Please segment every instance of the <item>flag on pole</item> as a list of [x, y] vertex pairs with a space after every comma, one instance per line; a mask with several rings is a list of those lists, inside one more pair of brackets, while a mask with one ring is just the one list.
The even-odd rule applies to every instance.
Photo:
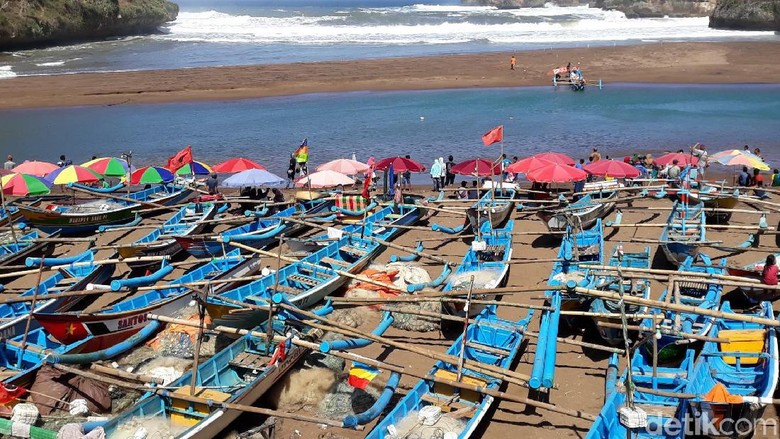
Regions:
[[494, 128], [482, 135], [482, 140], [485, 146], [488, 146], [503, 140], [503, 124]]
[[368, 365], [354, 361], [350, 370], [348, 380], [348, 384], [359, 389], [365, 390], [368, 385], [379, 373], [378, 369]]
[[297, 149], [296, 148], [295, 154], [296, 158], [296, 162], [300, 163], [304, 163], [308, 162], [308, 158], [309, 154], [308, 149], [308, 142], [306, 137]]
[[190, 145], [189, 145], [178, 152], [173, 156], [168, 159], [168, 163], [166, 168], [173, 173], [174, 173], [180, 168], [192, 162], [193, 158], [192, 150]]
[[374, 171], [373, 163], [367, 172], [366, 171], [363, 187], [361, 194], [364, 199], [365, 199], [367, 203], [370, 198], [370, 185], [371, 187]]

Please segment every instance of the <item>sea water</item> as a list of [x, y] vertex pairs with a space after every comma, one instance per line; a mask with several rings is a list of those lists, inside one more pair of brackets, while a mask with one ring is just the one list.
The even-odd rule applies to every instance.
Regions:
[[780, 37], [771, 32], [717, 30], [708, 28], [708, 17], [627, 19], [623, 13], [592, 8], [587, 6], [559, 7], [551, 3], [542, 8], [498, 9], [494, 7], [462, 6], [458, 0], [177, 0], [181, 8], [177, 20], [161, 27], [158, 35], [128, 37], [66, 46], [0, 54], [0, 79], [21, 75], [41, 75], [93, 71], [116, 71], [298, 62], [426, 55], [646, 43], [662, 41], [723, 41], [746, 40], [780, 41]]
[[247, 100], [138, 105], [124, 105], [0, 111], [0, 154], [13, 154], [17, 162], [34, 159], [55, 162], [62, 153], [78, 164], [93, 157], [132, 151], [135, 165], [160, 164], [182, 147], [192, 145], [195, 159], [214, 164], [231, 157], [244, 156], [258, 161], [273, 172], [284, 177], [291, 152], [307, 137], [310, 149], [310, 162], [315, 165], [339, 157], [363, 160], [408, 154], [428, 167], [435, 158], [453, 155], [456, 162], [477, 156], [496, 158], [502, 144], [484, 147], [480, 135], [498, 125], [504, 125], [503, 148], [510, 158], [552, 150], [564, 152], [577, 159], [587, 157], [594, 146], [605, 156], [620, 157], [633, 153], [676, 151], [701, 141], [711, 152], [748, 145], [760, 148], [770, 165], [780, 166], [780, 85], [661, 85], [607, 84], [603, 90], [591, 86], [585, 92], [573, 92], [567, 88], [539, 87], [422, 91], [359, 92], [336, 94], [315, 94]]

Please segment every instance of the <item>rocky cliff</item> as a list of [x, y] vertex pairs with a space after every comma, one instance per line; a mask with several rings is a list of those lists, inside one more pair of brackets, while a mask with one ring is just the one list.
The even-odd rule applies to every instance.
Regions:
[[668, 16], [672, 17], [707, 16], [713, 11], [717, 0], [462, 0], [463, 4], [482, 5], [490, 5], [502, 8], [542, 7], [547, 3], [553, 3], [562, 6], [570, 6], [584, 4], [589, 4], [594, 7], [610, 10], [617, 10], [623, 12], [628, 18], [651, 17], [661, 17]]
[[178, 13], [178, 5], [165, 0], [0, 0], [0, 51], [22, 48], [65, 44], [78, 41], [98, 40], [108, 37], [154, 33], [164, 23], [175, 19]]
[[710, 17], [709, 26], [713, 28], [720, 28], [746, 30], [771, 30], [780, 31], [780, 0], [718, 0], [718, 4]]

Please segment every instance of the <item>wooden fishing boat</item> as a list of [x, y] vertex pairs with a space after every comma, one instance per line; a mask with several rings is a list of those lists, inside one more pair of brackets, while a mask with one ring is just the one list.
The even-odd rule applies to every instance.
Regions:
[[606, 184], [610, 182], [586, 183], [585, 191], [591, 191], [575, 202], [570, 204], [564, 200], [557, 208], [538, 211], [537, 215], [551, 232], [558, 232], [565, 231], [570, 224], [582, 229], [590, 227], [599, 219], [605, 218], [615, 207], [615, 202], [608, 202], [617, 198], [619, 192], [608, 189], [619, 187], [617, 182], [613, 180], [614, 184]]
[[[365, 438], [370, 439], [409, 437], [433, 437], [433, 431], [441, 431], [440, 437], [456, 437], [461, 439], [470, 437], [487, 414], [494, 402], [494, 397], [469, 390], [460, 389], [430, 380], [420, 380], [414, 387], [374, 428]], [[517, 322], [506, 321], [496, 316], [494, 306], [483, 310], [473, 323], [467, 327], [465, 344], [462, 335], [448, 349], [447, 354], [458, 357], [463, 349], [463, 357], [467, 360], [509, 369], [520, 351], [524, 336], [523, 331], [528, 327], [532, 312]], [[463, 366], [461, 383], [498, 391], [503, 381]], [[443, 379], [456, 381], [459, 371], [456, 365], [437, 361], [427, 375]], [[426, 417], [425, 423], [418, 421], [418, 414]]]
[[[267, 318], [267, 311], [255, 309], [244, 309], [235, 302], [267, 306], [275, 294], [281, 294], [294, 305], [300, 308], [310, 307], [346, 284], [349, 279], [338, 272], [357, 274], [369, 265], [385, 248], [374, 239], [390, 240], [404, 232], [406, 229], [392, 227], [397, 224], [407, 224], [415, 222], [424, 215], [424, 207], [403, 207], [387, 206], [365, 220], [362, 238], [360, 232], [350, 233], [306, 256], [299, 261], [285, 266], [274, 273], [235, 289], [230, 290], [209, 298], [207, 308], [213, 322], [218, 325], [248, 328], [253, 326]], [[219, 299], [227, 298], [231, 303]]]
[[295, 236], [305, 230], [306, 226], [293, 222], [285, 222], [280, 218], [299, 216], [303, 219], [310, 220], [312, 216], [328, 211], [332, 205], [331, 201], [314, 200], [316, 201], [302, 203], [291, 206], [268, 217], [259, 217], [249, 223], [235, 227], [220, 233], [216, 236], [176, 236], [175, 238], [179, 245], [192, 255], [199, 258], [214, 256], [223, 254], [227, 245], [223, 241], [227, 239], [257, 248], [263, 248], [277, 241], [277, 237], [284, 232], [286, 238]]
[[[123, 258], [154, 256], [173, 256], [183, 249], [175, 237], [197, 234], [206, 227], [205, 221], [212, 219], [218, 210], [214, 203], [197, 203], [183, 207], [160, 226], [131, 244], [118, 247], [117, 252]], [[133, 269], [158, 265], [157, 261], [143, 261], [127, 263]]]
[[703, 212], [703, 203], [692, 204], [679, 200], [674, 203], [672, 210], [662, 231], [660, 240], [662, 249], [668, 261], [677, 267], [685, 261], [687, 257], [695, 257], [698, 253], [702, 243], [706, 241], [706, 218]]
[[[766, 263], [766, 258], [762, 258], [761, 260], [741, 267], [727, 266], [727, 275], [743, 277], [757, 283], [755, 287], [740, 286], [739, 289], [745, 293], [747, 299], [756, 304], [761, 303], [757, 296], [763, 294], [766, 290], [761, 286], [763, 285], [762, 280], [763, 270]], [[775, 253], [774, 256], [776, 260], [780, 259], [780, 253]]]
[[[767, 404], [772, 404], [772, 399], [778, 383], [779, 365], [776, 328], [760, 324], [718, 319], [709, 336], [731, 340], [729, 343], [706, 342], [693, 370], [692, 378], [684, 392], [698, 396], [689, 403], [697, 429], [709, 437], [750, 437], [753, 432], [754, 421], [760, 418]], [[774, 316], [771, 302], [764, 301], [757, 309], [743, 313], [773, 320]], [[733, 313], [730, 304], [727, 300], [720, 309], [724, 312]]]
[[[624, 386], [613, 383], [606, 388], [608, 393], [604, 406], [587, 434], [586, 439], [623, 439], [627, 438], [680, 439], [685, 437], [685, 418], [688, 408], [688, 400], [677, 397], [690, 382], [692, 377], [695, 351], [689, 348], [682, 360], [674, 365], [658, 366], [654, 374], [652, 359], [648, 360], [644, 354], [634, 354], [631, 359], [633, 390], [627, 390]], [[627, 391], [632, 392], [633, 406], [646, 414], [646, 422], [644, 426], [624, 425], [620, 419], [620, 410], [626, 411], [629, 406], [627, 399]], [[664, 396], [647, 392], [642, 389], [664, 391]], [[620, 379], [620, 384], [625, 382], [626, 372]]]
[[20, 205], [19, 210], [28, 224], [49, 233], [59, 229], [62, 236], [76, 235], [94, 232], [100, 225], [110, 225], [128, 223], [134, 218], [137, 211], [142, 210], [145, 206], [140, 202], [152, 202], [163, 205], [173, 205], [192, 195], [192, 189], [177, 186], [165, 185], [159, 185], [151, 188], [129, 194], [120, 199], [101, 199], [75, 205], [60, 205], [50, 204], [43, 208], [34, 207], [27, 205]]
[[[207, 280], [228, 280], [254, 274], [260, 267], [260, 260], [242, 257], [237, 249], [229, 252], [225, 255], [193, 269], [176, 279], [169, 282], [169, 287], [164, 286], [124, 300], [96, 312], [35, 312], [34, 317], [53, 337], [62, 343], [68, 344], [89, 338], [89, 342], [82, 347], [81, 352], [88, 352], [108, 348], [135, 334], [151, 322], [146, 318], [148, 313], [170, 316], [191, 302], [191, 287], [177, 285]], [[229, 289], [236, 284], [227, 282], [213, 285], [215, 292]]]
[[[732, 192], [710, 185], [704, 185], [697, 191], [691, 192], [690, 197], [691, 201], [697, 203], [701, 202], [706, 209], [715, 209], [730, 210], [735, 208], [739, 202], [739, 190], [736, 189]], [[725, 212], [709, 211], [705, 210], [705, 215], [708, 222], [715, 224], [722, 224], [728, 222], [732, 216], [732, 212]]]
[[[142, 424], [149, 437], [161, 437], [183, 439], [210, 439], [216, 437], [240, 415], [241, 411], [222, 408], [221, 403], [252, 405], [311, 350], [290, 343], [289, 339], [280, 343], [272, 342], [268, 345], [261, 339], [248, 335], [239, 339], [198, 366], [194, 396], [210, 404], [190, 402], [177, 396], [189, 397], [193, 371], [189, 371], [168, 386], [174, 390], [147, 394], [131, 408], [103, 425], [107, 437], [131, 437]], [[294, 328], [276, 323], [274, 327], [277, 333], [288, 334], [312, 341], [318, 338], [319, 333], [315, 331], [300, 332]], [[277, 352], [283, 350], [285, 355], [279, 356]], [[153, 426], [161, 426], [159, 431]]]
[[[665, 290], [658, 300], [712, 310], [716, 310], [720, 307], [723, 285], [707, 283], [705, 277], [700, 281], [688, 280], [676, 282], [677, 287], [673, 291]], [[697, 314], [689, 313], [679, 313], [671, 311], [663, 311], [663, 321], [656, 320], [659, 328], [677, 332], [684, 332], [705, 337], [713, 326], [715, 319]], [[678, 358], [688, 348], [688, 344], [695, 343], [695, 340], [683, 340], [678, 336], [663, 334], [658, 341], [658, 357], [660, 362]], [[695, 257], [690, 257], [679, 267], [680, 271], [703, 273], [710, 275], [724, 275], [726, 260], [722, 259], [720, 265], [714, 265], [708, 255], [700, 253]], [[653, 319], [644, 319], [641, 326], [649, 331], [653, 329]]]
[[50, 256], [54, 249], [56, 243], [50, 242], [35, 242], [39, 239], [52, 238], [57, 237], [60, 233], [47, 234], [38, 230], [33, 230], [26, 232], [21, 231], [12, 233], [10, 231], [0, 233], [0, 272], [7, 272], [11, 270], [3, 267], [21, 264], [28, 256]]
[[[596, 278], [594, 287], [600, 290], [614, 292], [619, 292], [622, 286], [623, 294], [646, 299], [650, 299], [651, 288], [649, 279], [620, 280], [619, 276], [613, 273], [608, 275], [601, 275]], [[650, 247], [645, 247], [644, 251], [632, 253], [622, 251], [622, 245], [618, 245], [612, 252], [608, 265], [615, 267], [650, 269], [651, 263]], [[601, 322], [611, 322], [615, 320], [598, 317], [592, 317], [602, 339], [610, 345], [617, 346], [624, 343], [622, 331], [618, 329], [602, 327], [597, 324]], [[590, 312], [597, 313], [621, 313], [620, 306], [617, 301], [595, 298], [590, 305]], [[638, 314], [646, 312], [647, 306], [625, 304], [625, 314]], [[629, 324], [634, 325], [639, 322], [629, 318]]]
[[[549, 298], [557, 291], [571, 281], [575, 282], [578, 286], [587, 287], [592, 286], [594, 281], [589, 265], [603, 265], [604, 255], [604, 237], [601, 219], [597, 219], [595, 224], [592, 228], [584, 230], [569, 226], [563, 237], [562, 242], [546, 285], [552, 288], [544, 293]], [[572, 301], [579, 302], [587, 300], [579, 296], [571, 296], [567, 294], [562, 294], [563, 301]]]
[[[475, 240], [454, 272], [447, 280], [442, 292], [463, 291], [463, 299], [470, 289], [490, 289], [505, 286], [508, 276], [512, 251], [512, 232], [514, 225], [514, 220], [509, 220], [503, 229], [491, 229], [489, 222], [482, 224], [481, 232], [482, 240]], [[445, 312], [462, 317], [466, 315], [464, 303], [456, 302], [443, 302]], [[468, 312], [470, 317], [474, 317], [484, 309], [485, 305], [470, 304]], [[484, 300], [487, 296], [475, 295], [474, 299]], [[496, 296], [495, 300], [501, 298]]]
[[436, 224], [432, 225], [432, 231], [439, 231], [450, 234], [458, 234], [466, 232], [472, 233], [476, 236], [479, 232], [483, 223], [489, 222], [492, 228], [499, 228], [509, 219], [515, 207], [516, 190], [512, 188], [495, 188], [489, 190], [466, 211], [466, 219], [463, 225], [453, 228], [448, 227]]
[[[47, 298], [47, 294], [56, 294], [71, 291], [84, 290], [89, 283], [101, 283], [106, 281], [114, 271], [115, 265], [111, 264], [95, 265], [93, 251], [88, 251], [81, 254], [66, 258], [45, 258], [45, 265], [61, 266], [48, 277], [44, 276], [38, 287], [33, 287], [20, 294], [20, 298], [31, 298], [37, 293], [37, 299], [34, 311], [39, 312], [48, 311], [67, 310], [74, 306], [82, 297], [78, 296], [51, 298]], [[0, 303], [0, 338], [11, 338], [24, 332], [28, 315], [31, 310], [31, 301], [7, 303]], [[32, 328], [39, 327], [33, 319]]]

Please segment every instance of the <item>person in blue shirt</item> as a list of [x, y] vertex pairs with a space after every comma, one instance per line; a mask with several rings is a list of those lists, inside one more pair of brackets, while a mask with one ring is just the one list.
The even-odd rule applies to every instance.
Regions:
[[778, 169], [774, 169], [772, 175], [771, 186], [775, 187], [780, 186], [780, 172]]
[[745, 166], [743, 166], [742, 171], [739, 175], [738, 178], [738, 185], [741, 187], [745, 187], [749, 186], [750, 180], [750, 176], [748, 172], [748, 168]]

